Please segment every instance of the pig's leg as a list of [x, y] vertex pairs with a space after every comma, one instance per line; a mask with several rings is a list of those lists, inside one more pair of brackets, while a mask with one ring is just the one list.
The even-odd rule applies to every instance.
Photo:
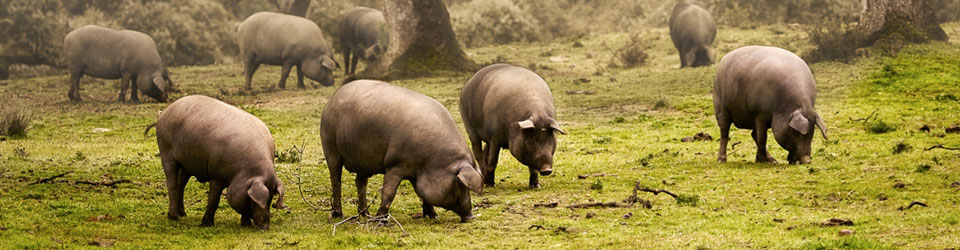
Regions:
[[125, 73], [121, 76], [121, 88], [120, 93], [118, 97], [118, 102], [125, 102], [125, 97], [127, 90], [132, 84], [132, 80], [133, 76], [131, 74]]
[[486, 144], [485, 147], [484, 152], [486, 156], [485, 164], [482, 165], [482, 170], [484, 182], [486, 186], [491, 187], [495, 186], [495, 170], [498, 163], [498, 159], [500, 150], [499, 144], [492, 141]]
[[328, 168], [330, 173], [331, 185], [332, 192], [331, 205], [331, 218], [339, 218], [343, 217], [341, 201], [341, 184], [342, 164], [338, 156], [332, 153], [328, 154], [327, 150], [328, 146], [324, 145], [325, 152], [324, 153], [327, 157]]
[[759, 163], [777, 163], [775, 159], [771, 156], [767, 149], [766, 145], [767, 137], [768, 123], [757, 117], [755, 124], [755, 128], [752, 134], [757, 146], [757, 150], [756, 161]]
[[[359, 56], [355, 53], [354, 53], [353, 57], [349, 63], [350, 63], [351, 67], [351, 73], [355, 73], [357, 65], [359, 60]], [[345, 63], [347, 63], [346, 60]]]
[[210, 183], [210, 188], [208, 192], [208, 200], [206, 209], [204, 215], [202, 219], [201, 226], [212, 226], [214, 222], [215, 213], [219, 205], [220, 200], [223, 190], [227, 185], [220, 181], [216, 180], [212, 180]]
[[389, 209], [394, 199], [399, 185], [402, 180], [402, 176], [396, 172], [398, 168], [392, 168], [393, 171], [387, 171], [384, 176], [381, 198], [381, 205], [377, 213], [377, 217], [385, 216], [389, 214]]
[[168, 193], [169, 203], [167, 218], [171, 220], [177, 220], [182, 216], [178, 213], [183, 209], [183, 189], [178, 184], [178, 167], [175, 161], [172, 159], [164, 157], [161, 160], [166, 179], [166, 184]]
[[351, 73], [350, 70], [349, 64], [347, 64], [349, 62], [350, 58], [350, 47], [348, 46], [344, 46], [345, 48], [343, 54], [344, 61], [346, 65], [345, 65], [344, 69], [345, 71], [344, 75], [348, 75]]
[[721, 111], [716, 114], [717, 121], [720, 129], [720, 141], [719, 139], [720, 147], [718, 153], [717, 161], [724, 164], [727, 160], [727, 155], [726, 151], [729, 140], [729, 133], [732, 121], [729, 116], [729, 114], [724, 111]]
[[531, 189], [535, 189], [540, 188], [539, 179], [539, 172], [533, 168], [532, 167], [528, 167], [530, 175], [528, 188]]
[[305, 89], [306, 87], [304, 83], [304, 76], [301, 68], [301, 64], [297, 64], [296, 66], [296, 70], [298, 81], [298, 89]]
[[476, 160], [481, 168], [484, 168], [485, 161], [484, 152], [482, 146], [482, 141], [479, 136], [474, 133], [467, 133], [471, 143], [471, 149], [474, 154]]
[[247, 90], [251, 90], [252, 88], [252, 78], [255, 72], [258, 68], [260, 64], [256, 62], [254, 56], [249, 56], [249, 58], [245, 64], [246, 64], [244, 68], [245, 72], [245, 89]]
[[138, 85], [136, 85], [136, 80], [137, 76], [135, 76], [131, 79], [133, 79], [130, 84], [131, 91], [130, 96], [131, 103], [132, 102], [137, 103], [139, 102], [138, 91]]
[[[414, 218], [428, 218], [433, 219], [437, 217], [437, 214], [435, 210], [433, 205], [431, 205], [425, 201], [426, 200], [421, 199], [422, 203], [422, 209], [423, 209], [422, 213], [420, 213], [414, 216]], [[414, 179], [410, 181], [412, 185], [412, 186], [417, 187], [416, 180]]]
[[355, 180], [358, 194], [358, 215], [366, 217], [369, 217], [367, 200], [366, 196], [367, 192], [367, 185], [369, 176], [362, 175], [358, 174]]
[[82, 73], [71, 73], [70, 84], [70, 89], [68, 93], [68, 97], [73, 101], [81, 101], [81, 98], [79, 92], [79, 81], [82, 76]]
[[179, 196], [181, 197], [180, 202], [180, 204], [178, 212], [180, 217], [186, 216], [185, 208], [184, 208], [182, 200], [184, 190], [190, 177], [188, 173], [183, 169], [182, 168], [178, 168], [177, 186], [179, 191]]
[[288, 63], [284, 63], [282, 66], [282, 69], [280, 81], [279, 80], [278, 87], [281, 89], [285, 89], [285, 83], [292, 67], [292, 64]]

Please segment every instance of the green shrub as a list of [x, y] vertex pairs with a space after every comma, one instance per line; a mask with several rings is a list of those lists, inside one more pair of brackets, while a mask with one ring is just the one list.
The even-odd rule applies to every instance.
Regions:
[[867, 123], [866, 124], [866, 128], [868, 132], [879, 134], [895, 131], [897, 129], [893, 125], [883, 121], [883, 120], [876, 119]]
[[634, 34], [624, 46], [614, 52], [610, 66], [626, 68], [631, 68], [643, 65], [646, 61], [646, 59], [650, 56], [645, 52], [649, 47], [639, 34]]
[[490, 0], [486, 1], [474, 1], [451, 9], [451, 22], [457, 34], [457, 39], [467, 47], [472, 47], [489, 44], [502, 44], [514, 42], [533, 41], [538, 41], [542, 38], [538, 23], [531, 14], [523, 10], [511, 0]]
[[18, 137], [25, 137], [33, 119], [32, 115], [27, 113], [22, 107], [8, 107], [0, 110], [0, 135]]
[[845, 23], [839, 20], [833, 19], [823, 19], [825, 20], [815, 25], [806, 26], [805, 31], [808, 34], [810, 43], [815, 47], [804, 56], [805, 61], [812, 63], [816, 62], [843, 59], [850, 58], [856, 54], [858, 48], [861, 43], [855, 34], [856, 24]]

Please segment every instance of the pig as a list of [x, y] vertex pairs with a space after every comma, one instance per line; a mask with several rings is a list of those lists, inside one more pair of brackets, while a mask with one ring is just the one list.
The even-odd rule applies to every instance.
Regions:
[[333, 59], [332, 50], [325, 40], [318, 25], [305, 18], [290, 15], [271, 12], [257, 12], [246, 19], [238, 26], [238, 43], [245, 74], [245, 89], [252, 89], [251, 83], [253, 75], [260, 64], [277, 65], [283, 66], [278, 87], [285, 90], [285, 82], [293, 66], [297, 67], [298, 88], [305, 88], [303, 80], [304, 76], [321, 83], [324, 87], [334, 85], [333, 71], [339, 68], [339, 64]]
[[[364, 7], [357, 7], [348, 11], [341, 16], [339, 26], [339, 42], [340, 50], [343, 55], [345, 66], [345, 74], [355, 74], [357, 62], [362, 59], [366, 62], [370, 62], [378, 59], [386, 49], [389, 42], [389, 38], [387, 34], [386, 23], [382, 12], [378, 10]], [[351, 54], [353, 55], [352, 61]]]
[[168, 219], [175, 220], [186, 215], [183, 202], [184, 188], [191, 175], [201, 182], [209, 182], [208, 200], [206, 210], [200, 226], [211, 226], [214, 222], [214, 215], [218, 207], [223, 189], [227, 188], [227, 199], [231, 207], [241, 215], [241, 226], [254, 226], [261, 230], [269, 230], [271, 201], [273, 195], [279, 196], [272, 208], [284, 208], [284, 190], [282, 182], [277, 178], [273, 162], [275, 150], [274, 141], [266, 125], [256, 117], [240, 109], [209, 97], [196, 95], [181, 98], [159, 113], [156, 125], [156, 134], [161, 161], [166, 178], [166, 183], [169, 200]]
[[[529, 181], [529, 188], [534, 189], [540, 187], [538, 175], [550, 175], [553, 170], [553, 156], [556, 146], [555, 133], [565, 134], [556, 121], [555, 107], [551, 91], [544, 79], [535, 73], [527, 69], [507, 64], [493, 64], [482, 69], [469, 79], [463, 88], [460, 97], [460, 110], [465, 129], [471, 142], [472, 150], [481, 168], [485, 185], [492, 187], [495, 183], [495, 172], [501, 147], [509, 149], [512, 155], [521, 163], [528, 166], [530, 174]], [[482, 149], [482, 143], [486, 143], [486, 147]]]
[[825, 122], [814, 108], [816, 93], [815, 79], [807, 64], [799, 57], [791, 52], [779, 48], [759, 46], [747, 46], [735, 50], [724, 56], [719, 63], [714, 86], [713, 100], [715, 113], [721, 134], [718, 161], [723, 162], [727, 161], [726, 146], [729, 140], [729, 132], [731, 123], [742, 129], [753, 129], [752, 136], [757, 145], [756, 162], [777, 163], [766, 148], [767, 129], [772, 128], [775, 139], [788, 153], [788, 161], [792, 164], [800, 163], [805, 164], [810, 162], [811, 146], [814, 125], [819, 128], [824, 139], [828, 139]]
[[150, 36], [140, 32], [129, 30], [116, 30], [93, 25], [88, 25], [69, 32], [65, 37], [63, 50], [70, 75], [70, 88], [67, 96], [74, 101], [81, 101], [79, 82], [80, 78], [84, 75], [105, 79], [121, 79], [121, 90], [117, 101], [124, 102], [127, 88], [131, 88], [130, 101], [139, 102], [138, 91], [161, 102], [166, 102], [168, 90], [172, 87], [172, 83], [162, 61], [154, 41]]
[[331, 96], [322, 112], [320, 128], [323, 152], [328, 164], [332, 187], [332, 204], [331, 218], [343, 217], [341, 202], [341, 172], [343, 168], [356, 174], [356, 182], [358, 193], [358, 210], [360, 215], [368, 216], [367, 209], [366, 189], [368, 178], [376, 174], [384, 174], [380, 208], [375, 215], [384, 221], [402, 179], [410, 181], [416, 193], [422, 200], [423, 217], [437, 218], [434, 205], [453, 211], [460, 216], [462, 222], [466, 222], [474, 217], [471, 210], [470, 190], [482, 194], [482, 178], [464, 139], [450, 113], [438, 101], [419, 93], [375, 80], [357, 80], [344, 85]]
[[680, 67], [693, 67], [708, 66], [713, 64], [715, 55], [713, 51], [709, 46], [713, 43], [717, 32], [715, 23], [710, 13], [696, 4], [688, 1], [684, 1], [676, 5], [669, 20], [669, 26], [671, 38], [676, 48], [679, 52], [681, 63]]

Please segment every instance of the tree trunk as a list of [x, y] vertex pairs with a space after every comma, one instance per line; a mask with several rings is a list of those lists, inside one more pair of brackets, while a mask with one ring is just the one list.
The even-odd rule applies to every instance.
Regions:
[[311, 0], [274, 0], [274, 2], [277, 6], [280, 12], [283, 13], [303, 17], [305, 17], [309, 7]]
[[452, 71], [472, 71], [478, 68], [476, 64], [466, 56], [456, 40], [451, 24], [448, 11], [441, 0], [384, 0], [384, 13], [390, 35], [388, 51], [377, 61], [373, 62], [362, 72], [356, 78], [389, 79], [405, 78], [423, 76], [439, 70]]
[[902, 43], [903, 41], [915, 43], [920, 43], [932, 40], [941, 41], [947, 41], [948, 37], [940, 26], [936, 13], [936, 0], [862, 0], [863, 9], [861, 13], [860, 20], [856, 32], [862, 42], [861, 47], [869, 46], [879, 41], [884, 42]]

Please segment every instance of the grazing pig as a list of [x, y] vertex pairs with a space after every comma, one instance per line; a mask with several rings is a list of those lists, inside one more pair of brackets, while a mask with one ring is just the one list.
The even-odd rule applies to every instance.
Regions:
[[260, 64], [277, 65], [283, 66], [278, 87], [285, 90], [285, 83], [292, 67], [297, 66], [298, 88], [305, 88], [303, 80], [304, 75], [309, 78], [319, 82], [326, 87], [334, 84], [332, 72], [340, 66], [333, 59], [332, 51], [323, 36], [319, 27], [311, 21], [302, 17], [270, 12], [257, 12], [246, 19], [238, 26], [238, 43], [245, 72], [245, 89], [252, 89], [251, 83], [253, 75]]
[[160, 113], [156, 126], [158, 146], [165, 176], [169, 200], [168, 219], [176, 220], [185, 215], [183, 200], [184, 188], [191, 175], [201, 182], [210, 182], [206, 211], [202, 219], [201, 226], [211, 226], [214, 222], [214, 215], [217, 209], [223, 189], [228, 188], [227, 199], [231, 207], [241, 215], [241, 225], [252, 226], [262, 230], [269, 230], [271, 198], [275, 194], [279, 196], [273, 208], [284, 208], [284, 192], [283, 185], [276, 175], [273, 162], [275, 147], [274, 141], [266, 125], [254, 116], [238, 108], [206, 96], [193, 95], [179, 99]]
[[342, 217], [341, 196], [341, 172], [343, 168], [357, 174], [358, 208], [360, 215], [367, 215], [366, 187], [368, 178], [376, 174], [384, 174], [381, 204], [376, 216], [385, 220], [401, 180], [409, 180], [422, 201], [423, 216], [433, 218], [437, 216], [434, 205], [456, 212], [464, 223], [473, 217], [469, 191], [482, 192], [482, 179], [464, 139], [452, 117], [445, 107], [432, 98], [404, 88], [373, 80], [358, 80], [345, 85], [332, 95], [324, 108], [321, 119], [321, 139], [324, 153], [330, 172], [332, 187], [332, 217]]
[[731, 123], [742, 129], [753, 129], [752, 135], [758, 147], [756, 158], [757, 162], [777, 162], [766, 149], [767, 129], [772, 128], [775, 139], [783, 148], [789, 151], [788, 160], [790, 164], [810, 162], [811, 146], [814, 126], [818, 126], [825, 140], [827, 138], [825, 122], [814, 109], [816, 94], [815, 80], [810, 69], [802, 59], [789, 51], [773, 47], [750, 46], [737, 49], [724, 56], [719, 64], [714, 87], [714, 108], [721, 134], [718, 162], [726, 162], [726, 148]]
[[681, 67], [696, 67], [713, 65], [714, 60], [714, 51], [709, 47], [713, 42], [716, 35], [716, 26], [710, 13], [699, 6], [688, 1], [684, 1], [676, 5], [669, 21], [669, 26], [671, 38], [679, 54], [681, 61]]
[[[553, 157], [556, 146], [555, 132], [566, 134], [557, 124], [553, 98], [549, 87], [539, 75], [527, 69], [506, 64], [495, 64], [483, 68], [470, 79], [462, 89], [460, 103], [461, 116], [472, 145], [472, 150], [482, 169], [485, 185], [494, 186], [495, 172], [501, 147], [507, 148], [518, 161], [528, 167], [530, 172], [529, 185], [531, 189], [539, 187], [538, 175], [548, 175], [552, 173]], [[486, 142], [486, 148], [481, 148], [482, 142]]]
[[[345, 65], [345, 74], [351, 74], [355, 73], [358, 60], [362, 58], [366, 62], [374, 61], [385, 51], [389, 41], [386, 28], [386, 23], [382, 12], [378, 10], [364, 7], [357, 7], [348, 11], [341, 16], [339, 26], [339, 46], [344, 58]], [[351, 54], [353, 55], [352, 61]]]
[[126, 30], [115, 30], [94, 25], [88, 25], [69, 32], [64, 38], [64, 55], [71, 76], [68, 97], [74, 101], [81, 101], [79, 90], [79, 80], [84, 75], [107, 79], [121, 79], [121, 90], [117, 101], [124, 102], [127, 88], [131, 87], [130, 101], [139, 102], [138, 91], [161, 102], [166, 102], [167, 92], [172, 84], [162, 62], [155, 43], [153, 39], [147, 35], [136, 31]]

